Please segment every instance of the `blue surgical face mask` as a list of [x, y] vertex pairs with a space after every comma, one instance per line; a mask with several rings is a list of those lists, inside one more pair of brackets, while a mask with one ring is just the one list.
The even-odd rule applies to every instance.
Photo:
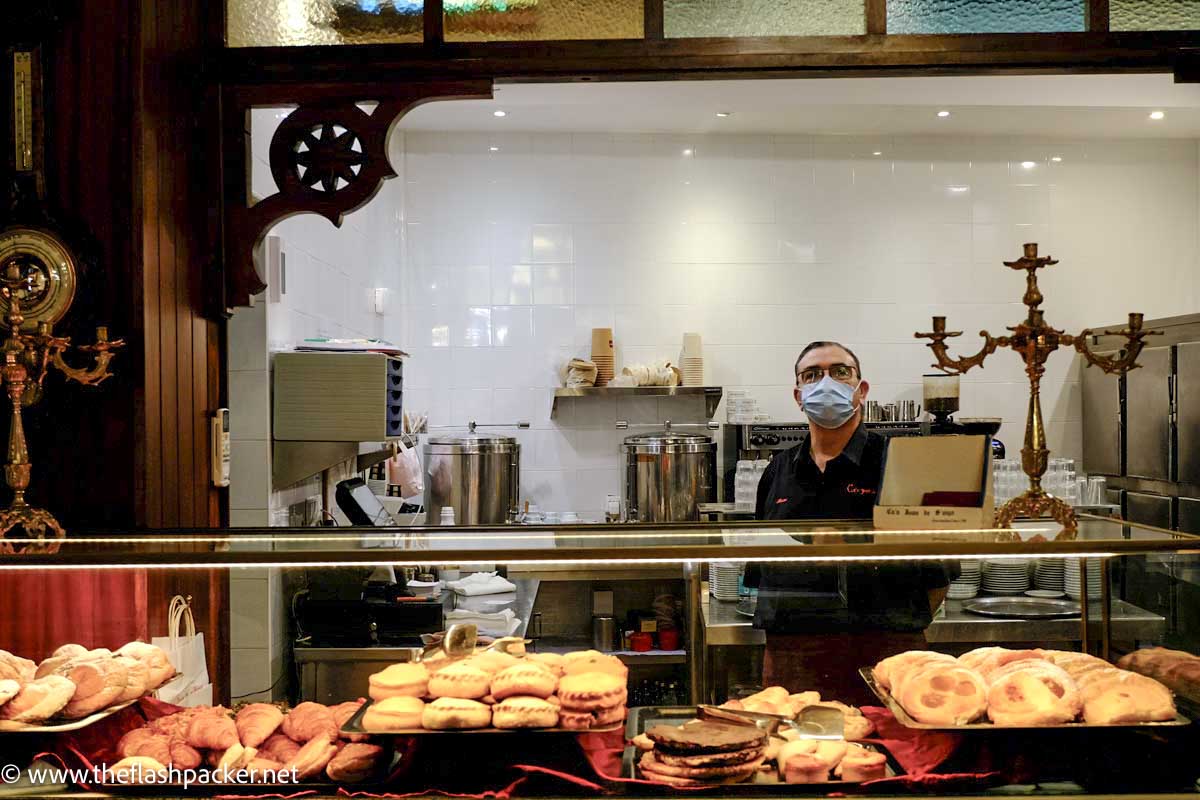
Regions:
[[834, 429], [842, 426], [853, 417], [857, 410], [854, 401], [855, 388], [825, 375], [819, 382], [801, 386], [801, 406], [811, 423], [827, 429]]

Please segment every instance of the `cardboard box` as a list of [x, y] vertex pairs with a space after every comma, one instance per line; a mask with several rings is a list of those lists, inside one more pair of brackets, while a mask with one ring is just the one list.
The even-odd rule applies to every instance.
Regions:
[[[893, 437], [888, 439], [884, 472], [874, 511], [874, 523], [877, 530], [939, 530], [992, 528], [994, 524], [994, 497], [991, 464], [991, 438], [987, 436], [948, 435], [921, 437]], [[923, 497], [932, 492], [969, 492], [979, 494], [981, 504], [970, 507], [922, 505]], [[980, 540], [992, 540], [993, 534], [981, 534]], [[963, 541], [962, 534], [952, 540]], [[926, 541], [939, 539], [923, 537]]]

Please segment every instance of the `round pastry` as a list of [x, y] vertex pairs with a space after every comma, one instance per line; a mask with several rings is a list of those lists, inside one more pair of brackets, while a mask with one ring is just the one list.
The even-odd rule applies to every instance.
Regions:
[[763, 762], [761, 755], [754, 759], [743, 763], [720, 766], [707, 766], [699, 767], [674, 765], [663, 763], [656, 752], [646, 752], [641, 757], [638, 763], [641, 770], [653, 779], [660, 780], [673, 778], [706, 783], [713, 782], [738, 782], [752, 776]]
[[601, 708], [609, 708], [625, 703], [627, 693], [624, 680], [608, 673], [584, 673], [564, 676], [559, 683], [557, 696], [565, 709], [580, 711], [591, 711]]
[[519, 695], [546, 698], [553, 694], [558, 682], [554, 675], [546, 668], [535, 664], [517, 664], [498, 673], [491, 681], [491, 695], [497, 700]]
[[529, 653], [525, 656], [525, 660], [540, 664], [548, 668], [557, 678], [562, 676], [566, 658], [562, 655], [554, 653]]
[[933, 659], [953, 662], [955, 659], [951, 656], [930, 651], [913, 650], [900, 653], [884, 659], [877, 663], [873, 669], [874, 678], [880, 687], [889, 690], [893, 689], [899, 674], [917, 664]]
[[1090, 724], [1124, 724], [1140, 722], [1165, 721], [1175, 719], [1176, 710], [1170, 690], [1152, 678], [1123, 670], [1109, 668], [1090, 671], [1080, 678], [1078, 683], [1083, 704], [1083, 719]]
[[563, 666], [563, 676], [570, 676], [591, 673], [605, 673], [617, 677], [624, 683], [628, 675], [628, 669], [620, 659], [614, 656], [596, 653], [585, 656], [580, 655], [575, 658], [570, 658], [570, 654], [566, 657]]
[[176, 670], [169, 660], [165, 652], [157, 646], [138, 641], [132, 641], [118, 649], [117, 654], [134, 658], [147, 664], [150, 671], [149, 690], [156, 689], [176, 674]]
[[461, 663], [452, 659], [446, 654], [440, 651], [436, 651], [428, 656], [423, 656], [419, 664], [425, 668], [426, 672], [431, 675], [454, 663]]
[[99, 711], [114, 703], [126, 691], [128, 684], [129, 670], [114, 658], [92, 659], [86, 656], [69, 663], [65, 676], [76, 685], [76, 690], [70, 701], [59, 713], [64, 717], [70, 719], [79, 719]]
[[821, 783], [828, 782], [830, 773], [846, 754], [848, 747], [846, 742], [838, 740], [809, 740], [791, 740], [780, 748], [777, 758], [777, 763], [780, 779], [789, 784], [806, 783]]
[[957, 665], [957, 660], [952, 656], [946, 654], [930, 651], [917, 651], [908, 653], [908, 657], [898, 662], [887, 671], [889, 682], [888, 689], [894, 697], [902, 690], [905, 679], [929, 664], [938, 663], [949, 665]]
[[430, 676], [428, 684], [428, 695], [434, 698], [478, 699], [483, 697], [489, 693], [491, 675], [483, 670], [464, 662], [450, 665]]
[[836, 767], [834, 773], [839, 779], [850, 782], [863, 782], [883, 778], [886, 774], [886, 757], [883, 753], [855, 744], [848, 744], [846, 753]]
[[504, 670], [521, 663], [521, 659], [507, 653], [490, 650], [483, 650], [469, 657], [465, 662], [492, 675], [496, 674]]
[[979, 674], [973, 670], [958, 665], [935, 662], [906, 675], [899, 689], [892, 690], [894, 698], [908, 714], [921, 723], [952, 726], [968, 724], [983, 716], [988, 707], [988, 690]]
[[125, 689], [115, 700], [113, 704], [119, 704], [138, 699], [146, 693], [150, 680], [150, 669], [145, 663], [126, 656], [116, 656], [115, 660], [124, 666], [127, 671], [127, 679]]
[[990, 677], [993, 672], [1016, 661], [1037, 660], [1044, 660], [1044, 651], [1037, 649], [1014, 650], [1002, 647], [985, 647], [976, 649], [962, 655], [958, 659], [961, 665], [977, 671], [985, 681], [990, 683]]
[[51, 657], [74, 657], [83, 655], [88, 652], [88, 648], [76, 643], [70, 643], [59, 646], [51, 655]]
[[634, 737], [630, 742], [633, 745], [640, 750], [646, 751], [654, 749], [654, 743], [644, 732]]
[[780, 706], [767, 700], [747, 698], [741, 701], [741, 710], [755, 713], [777, 715], [785, 715], [787, 710], [787, 706]]
[[374, 703], [364, 712], [361, 722], [363, 730], [374, 733], [383, 733], [422, 728], [422, 718], [426, 705], [420, 698], [405, 696], [396, 696]]
[[424, 697], [429, 683], [429, 674], [426, 668], [419, 663], [400, 663], [391, 665], [369, 677], [369, 694], [372, 699], [378, 701], [393, 697]]
[[[72, 662], [78, 656], [61, 655], [63, 656], [52, 656], [42, 661], [37, 667], [35, 674], [35, 678], [42, 678], [48, 675], [58, 675], [64, 666]], [[2, 666], [0, 666], [0, 677], [2, 677]]]
[[21, 689], [21, 685], [18, 681], [11, 679], [0, 680], [0, 705], [5, 704], [19, 693]]
[[1045, 661], [1020, 661], [993, 671], [988, 693], [988, 715], [994, 724], [1004, 726], [1030, 726], [1060, 724], [1073, 721], [1081, 711], [1082, 703], [1076, 684], [1064, 670]]
[[435, 730], [475, 729], [488, 727], [492, 719], [491, 707], [471, 699], [441, 697], [426, 705], [422, 717], [422, 726], [427, 729]]
[[[755, 747], [730, 752], [696, 755], [678, 755], [659, 750], [655, 751], [655, 759], [661, 763], [672, 766], [695, 767], [706, 767], [729, 766], [747, 763], [758, 759], [771, 760], [770, 748]], [[783, 744], [783, 740], [778, 740], [779, 746]], [[777, 755], [778, 745], [775, 749]]]
[[789, 694], [786, 688], [779, 686], [770, 686], [752, 695], [742, 698], [743, 706], [747, 703], [757, 704], [760, 703], [768, 703], [775, 706], [781, 706], [786, 704], [789, 698]]
[[492, 725], [497, 728], [506, 729], [531, 728], [551, 728], [557, 726], [559, 718], [559, 707], [539, 697], [515, 696], [504, 700], [492, 708]]
[[567, 709], [560, 709], [558, 727], [569, 730], [587, 730], [594, 726], [594, 718], [592, 712], [588, 711], [575, 711]]
[[598, 709], [593, 712], [594, 719], [593, 726], [598, 727], [612, 725], [624, 721], [626, 714], [626, 706], [623, 704], [608, 708], [602, 708]]
[[864, 739], [870, 735], [874, 730], [874, 726], [870, 719], [861, 715], [843, 715], [843, 738], [848, 741], [854, 741]]

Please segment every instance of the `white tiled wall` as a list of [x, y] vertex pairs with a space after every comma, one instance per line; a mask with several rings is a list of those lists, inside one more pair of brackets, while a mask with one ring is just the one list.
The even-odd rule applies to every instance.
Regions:
[[[998, 334], [1022, 317], [1023, 279], [999, 262], [1019, 257], [1022, 242], [1035, 241], [1062, 262], [1041, 275], [1049, 320], [1067, 330], [1121, 320], [1130, 309], [1161, 317], [1200, 308], [1197, 250], [1200, 233], [1200, 154], [1195, 140], [1045, 142], [1017, 139], [410, 132], [395, 136], [389, 157], [400, 176], [339, 230], [314, 215], [296, 217], [276, 226], [288, 257], [288, 292], [265, 310], [267, 347], [278, 349], [308, 335], [381, 335], [408, 348], [405, 407], [429, 412], [432, 425], [532, 420], [533, 430], [517, 432], [523, 443], [523, 495], [547, 508], [599, 515], [605, 494], [619, 490], [617, 421], [701, 420], [702, 405], [692, 400], [567, 401], [551, 419], [551, 393], [568, 358], [588, 355], [591, 327], [613, 326], [621, 364], [677, 357], [682, 331], [703, 333], [709, 384], [751, 389], [762, 407], [780, 421], [800, 418], [791, 398], [792, 364], [800, 347], [817, 337], [841, 340], [857, 350], [877, 400], [920, 399], [919, 375], [928, 370], [930, 354], [911, 334], [929, 328], [932, 313], [946, 314], [962, 351], [974, 351], [981, 327]], [[963, 414], [1005, 418], [1001, 439], [1016, 449], [1022, 438], [1027, 391], [1019, 357], [1003, 351], [963, 379]], [[1070, 354], [1053, 357], [1042, 391], [1053, 450], [1080, 455], [1079, 367]], [[262, 110], [254, 116], [255, 191], [262, 196], [273, 191], [264, 153], [280, 111]], [[234, 402], [235, 453], [263, 432], [261, 421], [242, 420]], [[231, 392], [261, 409], [259, 378], [231, 375]], [[365, 293], [376, 286], [388, 287], [387, 314], [371, 313]], [[251, 353], [247, 372], [267, 368]], [[231, 349], [231, 368], [243, 362]]]
[[[929, 329], [931, 314], [945, 314], [952, 329], [965, 331], [959, 350], [974, 351], [981, 327], [997, 335], [1023, 317], [1023, 277], [1000, 265], [1030, 240], [1062, 261], [1041, 277], [1049, 320], [1068, 330], [1120, 320], [1132, 309], [1154, 316], [1193, 312], [1200, 306], [1196, 141], [1065, 141], [965, 139], [408, 132], [403, 141], [403, 259], [391, 258], [405, 306], [385, 326], [386, 335], [410, 349], [405, 406], [428, 409], [434, 424], [531, 419], [535, 429], [523, 433], [523, 494], [549, 509], [599, 514], [605, 494], [619, 489], [617, 420], [699, 419], [699, 405], [681, 408], [676, 401], [572, 402], [550, 419], [550, 393], [567, 358], [588, 355], [591, 327], [613, 326], [620, 364], [677, 357], [683, 330], [703, 333], [709, 384], [751, 389], [761, 405], [779, 421], [800, 417], [791, 397], [793, 361], [802, 345], [816, 338], [841, 340], [857, 350], [876, 400], [920, 399], [920, 378], [932, 358], [911, 333]], [[1001, 351], [963, 381], [964, 415], [1004, 417], [1001, 439], [1016, 449], [1022, 438], [1027, 390], [1018, 356]], [[1078, 366], [1067, 352], [1052, 359], [1042, 393], [1052, 449], [1067, 456], [1081, 454]]]

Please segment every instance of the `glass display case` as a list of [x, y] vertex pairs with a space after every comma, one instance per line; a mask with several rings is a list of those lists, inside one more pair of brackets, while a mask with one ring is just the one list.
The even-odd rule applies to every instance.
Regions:
[[0, 558], [0, 777], [17, 791], [40, 796], [52, 790], [175, 795], [317, 793], [524, 795], [671, 794], [718, 784], [721, 794], [931, 793], [958, 796], [997, 790], [1066, 795], [1195, 792], [1200, 771], [1193, 758], [1200, 693], [1200, 627], [1196, 619], [1200, 538], [1108, 518], [1084, 517], [1073, 540], [1057, 539], [1057, 526], [1033, 521], [1007, 529], [878, 531], [860, 522], [205, 530], [73, 535], [55, 545], [9, 539]]

